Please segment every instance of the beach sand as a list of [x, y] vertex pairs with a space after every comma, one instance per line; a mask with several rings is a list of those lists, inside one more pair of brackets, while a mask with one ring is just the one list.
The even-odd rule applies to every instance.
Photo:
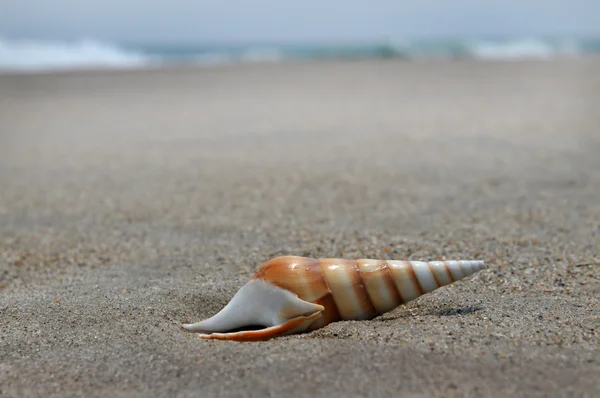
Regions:
[[[156, 70], [0, 76], [0, 388], [2, 396], [212, 397], [335, 396], [476, 397], [596, 396], [600, 392], [600, 264], [600, 193], [600, 59], [498, 62], [452, 61], [403, 62], [397, 61], [318, 62]], [[284, 253], [307, 256], [412, 260], [483, 259], [490, 268], [369, 321], [335, 323], [314, 332], [255, 343], [204, 341], [179, 325], [205, 318], [220, 310], [264, 261]]]

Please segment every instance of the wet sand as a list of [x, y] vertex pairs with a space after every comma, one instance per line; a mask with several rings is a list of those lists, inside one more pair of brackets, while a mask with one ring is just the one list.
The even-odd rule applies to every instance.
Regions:
[[[600, 394], [600, 141], [598, 111], [600, 105], [599, 59], [540, 62], [418, 62], [384, 61], [231, 66], [215, 68], [0, 76], [0, 396], [178, 396], [396, 396], [419, 397], [456, 396], [592, 396]], [[255, 343], [203, 341], [179, 326], [208, 317], [221, 309], [264, 260], [283, 254], [330, 257], [425, 260], [446, 259], [483, 259], [490, 268], [370, 321], [335, 323], [314, 332]]]

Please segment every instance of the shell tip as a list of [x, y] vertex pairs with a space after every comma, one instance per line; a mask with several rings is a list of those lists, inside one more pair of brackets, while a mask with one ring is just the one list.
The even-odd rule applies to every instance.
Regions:
[[201, 331], [202, 329], [199, 328], [200, 321], [199, 323], [183, 324], [180, 326], [184, 329], [188, 331], [197, 332]]

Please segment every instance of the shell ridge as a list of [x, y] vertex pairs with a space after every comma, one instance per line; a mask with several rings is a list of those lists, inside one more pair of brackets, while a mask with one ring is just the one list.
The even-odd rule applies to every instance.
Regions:
[[[335, 305], [335, 311], [339, 317], [339, 319], [342, 319], [342, 316], [339, 310], [339, 308], [332, 290], [327, 279], [326, 274], [323, 269], [324, 263], [323, 265], [322, 259], [318, 259], [319, 264], [319, 268], [322, 278], [323, 281], [329, 293], [328, 294]], [[322, 299], [326, 296], [319, 298]]]
[[324, 276], [342, 319], [345, 320], [361, 320], [368, 319], [376, 314], [376, 311], [370, 302], [356, 260], [345, 259], [341, 258], [328, 258], [320, 260]]
[[432, 271], [430, 267], [427, 262], [419, 261], [413, 261], [412, 266], [414, 270], [418, 280], [424, 292], [425, 293], [429, 293], [438, 288], [440, 286], [437, 284]]
[[415, 299], [421, 295], [418, 289], [419, 285], [418, 285], [414, 275], [411, 275], [412, 268], [408, 261], [388, 260], [389, 269], [391, 273], [392, 279], [401, 295], [404, 303], [407, 303]]
[[445, 261], [443, 261], [444, 268], [449, 277], [452, 282], [452, 283], [456, 282], [456, 281], [452, 274], [450, 270], [447, 262]]
[[446, 263], [454, 280], [457, 281], [463, 279], [467, 276], [463, 271], [461, 263], [457, 261], [446, 261]]
[[360, 259], [357, 263], [366, 291], [376, 312], [375, 316], [385, 313], [399, 305], [400, 299], [398, 296], [397, 289], [391, 276], [386, 267], [386, 261], [382, 260]]
[[415, 288], [418, 294], [418, 296], [422, 296], [426, 293], [419, 280], [415, 271], [412, 261], [406, 261], [405, 264], [407, 264], [407, 272], [413, 285]]
[[323, 281], [328, 291], [332, 296], [333, 297], [332, 291], [323, 269], [323, 266], [322, 259], [318, 259], [319, 264], [319, 268], [322, 278]]
[[467, 277], [473, 274], [474, 272], [472, 262], [467, 260], [463, 260], [458, 262], [465, 277]]
[[367, 288], [366, 283], [361, 272], [358, 264], [358, 260], [354, 260], [353, 265], [354, 271], [358, 274], [359, 280], [359, 286], [363, 293], [363, 295], [367, 301], [365, 304], [369, 305], [367, 310], [365, 313], [365, 315], [370, 318], [377, 316], [378, 312], [370, 296]]
[[427, 267], [434, 280], [437, 285], [438, 288], [443, 286], [443, 285], [438, 278], [436, 274], [432, 268], [432, 266], [430, 262], [426, 262]]
[[395, 282], [393, 273], [392, 272], [388, 263], [388, 261], [385, 261], [385, 271], [389, 277], [392, 283], [393, 290], [396, 292], [398, 299], [399, 299], [397, 304], [396, 307], [402, 304], [406, 303], [406, 301], [403, 296], [402, 293]]

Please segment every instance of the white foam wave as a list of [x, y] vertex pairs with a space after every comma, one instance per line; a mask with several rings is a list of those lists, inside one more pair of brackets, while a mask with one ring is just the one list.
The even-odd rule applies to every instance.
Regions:
[[53, 70], [60, 69], [105, 68], [127, 68], [144, 66], [153, 61], [146, 55], [122, 49], [117, 46], [92, 39], [84, 39], [72, 42], [22, 40], [8, 40], [0, 38], [0, 69], [8, 70], [27, 71]]
[[500, 42], [488, 41], [475, 41], [467, 44], [468, 52], [473, 57], [485, 60], [506, 60], [529, 59], [548, 59], [562, 55], [576, 55], [578, 52], [577, 46], [572, 43], [565, 42], [560, 44], [552, 43], [538, 39], [528, 38]]

